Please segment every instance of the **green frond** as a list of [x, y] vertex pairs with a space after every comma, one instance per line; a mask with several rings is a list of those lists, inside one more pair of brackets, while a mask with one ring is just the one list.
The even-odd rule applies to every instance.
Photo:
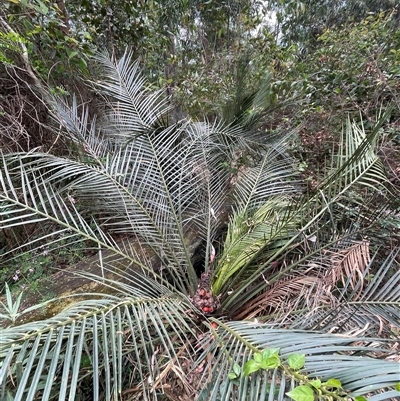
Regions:
[[154, 129], [161, 118], [169, 109], [167, 101], [163, 96], [163, 91], [158, 91], [150, 90], [145, 78], [141, 74], [139, 67], [139, 62], [132, 63], [132, 53], [126, 52], [117, 62], [113, 62], [107, 54], [101, 54], [96, 56], [100, 66], [103, 70], [103, 75], [102, 79], [95, 82], [95, 86], [105, 95], [111, 98], [110, 106], [112, 107], [108, 116], [109, 122], [105, 127], [110, 137], [120, 140], [132, 139], [132, 138]]
[[286, 215], [290, 204], [282, 197], [274, 197], [265, 203], [253, 213], [247, 209], [243, 212], [234, 216], [229, 225], [223, 252], [215, 268], [213, 286], [213, 294], [218, 294], [228, 291], [229, 287], [239, 281], [244, 280], [258, 269], [258, 258], [268, 259], [272, 258], [277, 248], [280, 249], [297, 233], [296, 228], [296, 221], [288, 219]]
[[90, 116], [90, 108], [84, 105], [79, 105], [76, 96], [73, 96], [71, 104], [68, 104], [64, 98], [53, 98], [52, 111], [52, 116], [58, 125], [60, 132], [71, 144], [69, 148], [71, 152], [77, 160], [84, 162], [96, 163], [102, 166], [104, 158], [108, 156], [110, 149], [110, 140], [101, 129], [96, 116]]
[[[62, 399], [75, 399], [83, 394], [79, 394], [82, 383], [92, 382], [93, 400], [104, 399], [109, 400], [119, 398], [131, 379], [139, 386], [137, 391], [155, 399], [154, 390], [160, 391], [165, 380], [159, 380], [163, 370], [172, 360], [179, 367], [181, 360], [177, 353], [179, 343], [181, 347], [189, 347], [185, 352], [186, 359], [193, 354], [190, 344], [195, 326], [187, 314], [191, 307], [185, 299], [169, 292], [166, 288], [142, 276], [142, 285], [136, 277], [135, 287], [125, 284], [120, 293], [115, 295], [93, 294], [80, 294], [87, 300], [75, 303], [50, 319], [9, 328], [3, 329], [0, 341], [0, 354], [2, 362], [0, 368], [0, 387], [1, 399], [6, 399], [7, 393], [16, 401], [36, 400], [39, 395], [41, 400]], [[118, 283], [114, 283], [114, 289], [118, 289]]]
[[[380, 352], [383, 358], [391, 355], [385, 340], [359, 337], [347, 337], [316, 332], [274, 329], [268, 325], [248, 322], [232, 322], [226, 323], [218, 322], [219, 328], [203, 341], [204, 352], [198, 363], [204, 361], [203, 374], [203, 391], [198, 398], [210, 400], [229, 400], [233, 398], [240, 400], [270, 400], [279, 401], [288, 399], [286, 393], [300, 384], [293, 375], [278, 367], [252, 373], [247, 377], [242, 372], [235, 381], [227, 377], [233, 371], [236, 363], [242, 370], [248, 361], [254, 357], [255, 353], [268, 349], [279, 349], [279, 356], [283, 364], [287, 366], [287, 359], [291, 354], [305, 354], [305, 366], [297, 372], [307, 375], [308, 379], [319, 379], [323, 382], [334, 378], [340, 381], [348, 397], [370, 394], [368, 400], [379, 400], [383, 393], [387, 397], [400, 395], [394, 388], [398, 381], [398, 363], [373, 357], [373, 352]], [[212, 386], [206, 385], [212, 382]]]
[[289, 196], [293, 194], [299, 193], [300, 187], [296, 181], [298, 174], [293, 167], [294, 163], [285, 153], [290, 136], [286, 136], [279, 142], [265, 151], [260, 162], [253, 166], [243, 166], [239, 171], [237, 181], [234, 188], [233, 196], [235, 200], [235, 204], [234, 208], [238, 212], [261, 206], [266, 201], [275, 196]]
[[[79, 206], [72, 190], [68, 185], [68, 179], [85, 174], [95, 177], [97, 171], [85, 165], [45, 154], [18, 154], [14, 155], [2, 155], [0, 175], [1, 229], [26, 224], [33, 224], [49, 222], [57, 226], [57, 232], [27, 242], [22, 246], [27, 247], [41, 240], [47, 239], [47, 245], [56, 244], [59, 240], [59, 236], [64, 234], [77, 241], [91, 241], [100, 247], [112, 250], [124, 256], [129, 260], [134, 261], [128, 255], [124, 255], [114, 240], [103, 231], [99, 224], [94, 221], [88, 222], [84, 215], [78, 210]], [[63, 167], [65, 171], [61, 180], [60, 171]], [[140, 261], [136, 260], [137, 265], [146, 268]], [[49, 239], [56, 234], [56, 239]]]
[[264, 73], [264, 77], [256, 82], [246, 82], [249, 73], [251, 56], [249, 53], [243, 58], [239, 59], [236, 65], [236, 76], [235, 80], [236, 90], [232, 98], [220, 112], [220, 119], [230, 126], [239, 126], [244, 128], [247, 136], [257, 141], [261, 144], [268, 140], [270, 135], [268, 135], [262, 130], [257, 130], [260, 126], [274, 110], [294, 99], [283, 100], [278, 103], [274, 93], [272, 74], [268, 72]]
[[[339, 152], [337, 167], [322, 185], [320, 190], [313, 196], [306, 194], [291, 202], [281, 209], [285, 213], [275, 212], [276, 224], [270, 224], [267, 218], [258, 232], [248, 221], [255, 220], [237, 212], [229, 228], [223, 254], [215, 270], [213, 288], [215, 296], [228, 282], [230, 287], [223, 291], [234, 290], [231, 295], [222, 301], [222, 306], [231, 312], [242, 308], [257, 295], [261, 301], [266, 289], [272, 284], [281, 280], [290, 280], [291, 270], [296, 271], [299, 264], [311, 258], [314, 253], [333, 246], [346, 237], [351, 237], [350, 233], [340, 233], [340, 219], [346, 220], [347, 210], [339, 210], [349, 197], [350, 191], [363, 186], [369, 188], [371, 183], [378, 179], [383, 186], [388, 182], [373, 148], [371, 135], [364, 139], [363, 132], [354, 125], [349, 124], [346, 133], [347, 140]], [[238, 191], [239, 203], [249, 208], [252, 201], [262, 203], [264, 199], [268, 199], [268, 182], [258, 169], [258, 174], [252, 175]], [[288, 251], [292, 252], [297, 248], [299, 255], [294, 263], [289, 260], [285, 268], [278, 271], [273, 267], [276, 260], [282, 259]], [[236, 254], [231, 248], [232, 232], [235, 232], [238, 246]], [[359, 217], [366, 228], [373, 222], [365, 215]], [[263, 196], [257, 197], [257, 185], [264, 189]], [[284, 184], [278, 179], [278, 185], [285, 194]], [[244, 224], [248, 224], [248, 233], [243, 235]], [[275, 245], [269, 241], [270, 237], [276, 239]], [[272, 201], [264, 200], [266, 206]], [[315, 245], [308, 238], [314, 239]], [[308, 284], [314, 286], [313, 281]], [[377, 136], [376, 130], [372, 133]], [[271, 179], [272, 186], [275, 181]], [[241, 272], [246, 272], [244, 277]], [[387, 202], [391, 202], [389, 196]], [[262, 210], [263, 206], [257, 206]], [[232, 252], [232, 263], [230, 256]]]
[[321, 186], [321, 187], [329, 201], [338, 194], [342, 194], [347, 190], [355, 185], [367, 187], [376, 190], [387, 185], [388, 181], [384, 169], [383, 165], [376, 153], [376, 143], [379, 132], [379, 127], [386, 117], [384, 115], [370, 133], [366, 134], [364, 128], [359, 126], [354, 122], [347, 121], [346, 128], [342, 133], [341, 145], [337, 154], [333, 157], [332, 166], [336, 167]]
[[266, 150], [260, 161], [253, 166], [244, 166], [239, 169], [237, 178], [234, 182], [233, 199], [233, 216], [229, 224], [222, 254], [219, 259], [214, 271], [213, 293], [217, 295], [229, 291], [233, 288], [237, 289], [235, 283], [242, 283], [244, 287], [249, 288], [246, 279], [261, 272], [258, 268], [261, 260], [270, 260], [278, 248], [284, 248], [285, 243], [296, 235], [296, 230], [298, 223], [295, 213], [291, 213], [291, 198], [299, 192], [299, 188], [295, 180], [296, 174], [292, 166], [290, 158], [283, 157], [289, 137], [285, 137], [278, 143]]

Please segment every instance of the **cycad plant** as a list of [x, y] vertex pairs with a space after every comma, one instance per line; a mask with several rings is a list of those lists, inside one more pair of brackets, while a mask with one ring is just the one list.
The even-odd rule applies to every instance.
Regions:
[[374, 148], [380, 125], [367, 134], [358, 126], [349, 122], [325, 180], [316, 189], [307, 190], [288, 151], [292, 134], [273, 138], [261, 134], [256, 123], [260, 117], [260, 95], [241, 112], [245, 123], [177, 121], [168, 122], [168, 105], [160, 92], [150, 90], [128, 53], [116, 63], [101, 55], [96, 59], [103, 69], [103, 77], [95, 83], [98, 97], [105, 100], [103, 115], [95, 118], [74, 99], [69, 106], [63, 99], [53, 99], [49, 104], [60, 131], [71, 147], [68, 158], [37, 152], [1, 155], [0, 223], [2, 231], [38, 223], [53, 229], [9, 251], [14, 255], [32, 251], [44, 245], [57, 252], [64, 243], [61, 238], [93, 248], [97, 253], [101, 276], [78, 270], [74, 273], [102, 284], [98, 293], [83, 293], [56, 316], [20, 325], [13, 308], [13, 324], [3, 329], [0, 339], [0, 400], [310, 400], [387, 399], [399, 397], [399, 365], [395, 355], [400, 327], [399, 250], [393, 249], [383, 258], [379, 246], [379, 219], [396, 214], [396, 200]]

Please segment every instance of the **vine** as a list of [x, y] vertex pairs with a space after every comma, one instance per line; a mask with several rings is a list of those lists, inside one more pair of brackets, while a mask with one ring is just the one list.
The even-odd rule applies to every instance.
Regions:
[[[279, 356], [280, 349], [276, 348], [273, 348], [254, 353], [254, 358], [248, 360], [242, 368], [237, 362], [233, 365], [232, 370], [227, 377], [235, 382], [235, 384], [239, 384], [238, 379], [241, 377], [247, 377], [257, 372], [272, 369], [277, 369], [300, 384], [290, 391], [285, 394], [295, 401], [313, 401], [316, 399], [330, 401], [349, 401], [349, 396], [343, 388], [340, 380], [333, 378], [323, 381], [319, 379], [311, 379], [305, 374], [301, 372], [306, 362], [305, 354], [291, 354], [284, 363]], [[364, 396], [357, 396], [351, 399], [357, 401], [368, 401]]]

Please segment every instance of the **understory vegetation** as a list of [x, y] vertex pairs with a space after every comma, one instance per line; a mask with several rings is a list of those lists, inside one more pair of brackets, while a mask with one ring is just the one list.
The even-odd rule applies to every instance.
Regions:
[[0, 329], [0, 400], [114, 400], [229, 401], [398, 400], [400, 396], [400, 147], [400, 7], [390, 1], [344, 1], [341, 6], [328, 1], [230, 1], [218, 2], [177, 1], [117, 2], [111, 6], [99, 1], [65, 3], [36, 0], [9, 0], [0, 11]]

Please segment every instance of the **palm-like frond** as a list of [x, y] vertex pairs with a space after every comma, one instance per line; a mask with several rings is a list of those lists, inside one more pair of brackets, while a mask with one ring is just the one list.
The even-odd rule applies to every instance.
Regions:
[[376, 152], [376, 143], [379, 133], [379, 129], [387, 117], [389, 110], [376, 124], [369, 134], [367, 135], [362, 127], [353, 122], [347, 121], [346, 127], [346, 131], [343, 131], [341, 141], [342, 145], [333, 160], [333, 165], [337, 166], [321, 185], [328, 199], [355, 185], [367, 187], [376, 190], [387, 184], [387, 177], [382, 163]]
[[139, 62], [131, 63], [132, 57], [132, 53], [126, 52], [117, 62], [113, 62], [107, 54], [101, 54], [96, 57], [103, 71], [102, 79], [94, 83], [101, 92], [113, 99], [113, 106], [108, 115], [108, 121], [110, 124], [108, 127], [108, 136], [117, 139], [129, 139], [143, 133], [151, 131], [156, 127], [162, 116], [168, 112], [169, 108], [167, 101], [164, 97], [162, 90], [158, 91], [150, 90], [146, 80], [141, 74], [139, 66]]
[[[272, 224], [266, 219], [264, 224], [270, 226], [262, 228], [257, 243], [250, 233], [258, 231], [251, 229], [246, 235], [249, 241], [238, 241], [246, 258], [246, 279], [231, 288], [236, 290], [222, 302], [223, 306], [231, 311], [241, 308], [255, 296], [259, 296], [261, 302], [262, 294], [272, 283], [293, 278], [292, 271], [296, 272], [298, 266], [301, 261], [312, 257], [314, 252], [319, 252], [322, 243], [325, 249], [338, 243], [341, 238], [351, 237], [350, 233], [338, 231], [337, 223], [347, 211], [342, 204], [350, 201], [347, 207], [352, 204], [348, 197], [348, 193], [356, 188], [365, 187], [370, 188], [371, 183], [378, 182], [384, 187], [388, 182], [381, 164], [375, 152], [373, 145], [379, 129], [373, 130], [371, 134], [367, 136], [356, 126], [349, 123], [346, 132], [348, 138], [343, 144], [338, 156], [339, 161], [333, 161], [336, 168], [328, 177], [314, 196], [306, 195], [292, 201], [290, 205], [285, 206], [286, 212], [282, 215], [277, 214], [278, 224]], [[238, 262], [228, 265], [221, 258], [221, 264], [216, 267], [215, 281], [220, 289], [224, 278], [228, 279], [232, 276], [243, 278], [239, 274], [234, 275], [241, 270], [236, 266]], [[289, 261], [287, 266], [282, 269], [276, 269], [275, 265], [277, 260], [281, 259], [288, 251], [292, 252], [294, 248], [301, 249], [300, 256], [294, 263]], [[251, 199], [257, 188], [258, 181], [250, 179], [250, 183], [242, 186], [239, 193], [240, 199]], [[280, 232], [293, 233], [280, 242], [279, 247], [271, 246], [269, 239], [275, 236], [268, 230], [274, 230], [275, 226], [277, 236]], [[364, 214], [358, 217], [368, 227], [380, 214], [368, 217]], [[393, 200], [389, 191], [388, 196], [381, 206], [383, 212]], [[302, 245], [304, 249], [310, 246], [306, 238], [312, 238], [315, 243], [311, 249], [305, 251], [298, 246]], [[234, 232], [240, 234], [243, 228], [235, 227]], [[332, 210], [337, 207], [343, 208], [339, 212], [335, 209], [335, 217]], [[299, 277], [293, 279], [299, 281], [302, 274], [299, 270]], [[240, 221], [240, 212], [237, 211], [238, 221]], [[248, 246], [252, 237], [253, 246]], [[231, 236], [228, 236], [226, 241], [230, 242]], [[262, 236], [263, 231], [270, 234]], [[271, 202], [270, 198], [266, 203]], [[352, 144], [356, 143], [357, 147]]]
[[79, 105], [76, 96], [73, 96], [71, 104], [68, 104], [64, 98], [52, 97], [52, 108], [51, 110], [53, 118], [58, 124], [58, 128], [61, 130], [60, 135], [69, 140], [71, 153], [75, 155], [76, 159], [101, 165], [104, 158], [108, 155], [110, 147], [110, 139], [100, 131], [97, 122], [97, 116], [91, 116], [89, 107], [83, 105]]
[[[268, 286], [266, 290], [248, 304], [243, 307], [241, 312], [237, 316], [244, 314], [249, 318], [264, 316], [269, 322], [272, 318], [276, 323], [283, 321], [288, 324], [292, 311], [306, 310], [310, 311], [322, 309], [328, 305], [336, 305], [332, 292], [341, 285], [345, 288], [345, 292], [350, 290], [358, 294], [362, 291], [362, 284], [364, 276], [370, 262], [370, 253], [368, 241], [343, 240], [341, 244], [337, 244], [331, 249], [324, 249], [315, 256], [310, 257], [308, 261], [298, 266], [283, 279], [276, 280]], [[268, 314], [273, 315], [268, 318]], [[294, 316], [296, 320], [296, 311]]]
[[[159, 377], [164, 369], [172, 360], [178, 368], [182, 362], [177, 354], [179, 346], [190, 348], [194, 326], [188, 314], [192, 306], [188, 301], [142, 275], [138, 274], [132, 278], [134, 285], [109, 282], [116, 295], [92, 294], [84, 301], [76, 303], [50, 319], [9, 328], [3, 330], [0, 340], [0, 354], [2, 362], [0, 367], [1, 399], [7, 399], [7, 394], [14, 400], [34, 400], [40, 395], [41, 400], [60, 399], [77, 399], [83, 395], [78, 393], [83, 381], [91, 381], [93, 400], [104, 399], [110, 400], [119, 398], [123, 389], [129, 385], [129, 380], [133, 380], [139, 387], [135, 390], [155, 400], [155, 385], [160, 388]], [[188, 349], [185, 353], [186, 358], [194, 352]]]
[[[42, 322], [7, 328], [0, 340], [0, 389], [2, 397], [9, 396], [21, 401], [35, 397], [73, 399], [91, 380], [94, 400], [122, 398], [124, 390], [155, 400], [160, 399], [157, 391], [174, 374], [182, 382], [196, 358], [197, 364], [189, 377], [196, 382], [196, 373], [203, 369], [199, 399], [283, 400], [296, 383], [279, 369], [241, 378], [239, 387], [226, 378], [234, 363], [243, 366], [258, 349], [279, 347], [283, 358], [294, 352], [307, 353], [306, 372], [315, 377], [340, 379], [350, 395], [379, 391], [371, 397], [375, 401], [395, 394], [384, 389], [395, 384], [396, 364], [372, 356], [387, 357], [395, 342], [366, 337], [342, 337], [325, 333], [333, 330], [393, 338], [398, 329], [399, 275], [393, 269], [397, 254], [393, 254], [377, 271], [368, 242], [362, 239], [357, 224], [366, 229], [386, 210], [390, 210], [391, 192], [387, 190], [379, 208], [372, 212], [367, 201], [352, 225], [341, 224], [357, 204], [350, 191], [362, 189], [369, 196], [376, 185], [386, 186], [386, 178], [374, 148], [378, 129], [365, 136], [363, 129], [349, 123], [338, 155], [331, 164], [335, 169], [312, 195], [303, 193], [287, 151], [288, 138], [262, 145], [256, 129], [248, 138], [243, 127], [253, 128], [266, 99], [262, 91], [246, 100], [233, 124], [183, 121], [166, 126], [161, 119], [169, 109], [160, 92], [151, 93], [128, 52], [116, 63], [103, 56], [98, 57], [106, 76], [95, 84], [107, 102], [108, 118], [96, 119], [74, 99], [71, 107], [60, 101], [51, 104], [62, 135], [77, 145], [68, 159], [40, 153], [2, 155], [0, 175], [0, 228], [10, 229], [23, 225], [50, 222], [55, 232], [45, 233], [21, 245], [19, 249], [38, 247], [44, 241], [57, 247], [62, 234], [77, 242], [86, 240], [97, 249], [102, 271], [110, 271], [114, 280], [97, 277], [112, 295], [86, 294], [87, 299]], [[198, 322], [208, 320], [192, 304], [202, 307], [195, 296], [209, 297], [221, 314], [262, 319], [266, 324], [216, 321], [218, 329], [207, 334]], [[205, 273], [199, 281], [194, 264], [196, 257]], [[393, 330], [379, 331], [379, 322], [390, 325]], [[113, 255], [108, 262], [101, 252], [106, 249]], [[319, 329], [320, 333], [308, 333], [299, 329]], [[122, 246], [115, 238], [125, 236]], [[198, 339], [204, 354], [199, 357]]]
[[301, 188], [298, 178], [298, 174], [294, 167], [294, 162], [287, 154], [287, 147], [293, 133], [291, 133], [283, 138], [265, 151], [259, 161], [253, 166], [243, 166], [242, 171], [239, 168], [239, 172], [233, 193], [234, 203], [234, 210], [238, 212], [250, 210], [260, 206], [265, 202], [275, 196], [298, 194]]
[[[326, 330], [326, 331], [363, 333], [374, 336], [399, 338], [400, 329], [400, 277], [397, 258], [400, 250], [396, 250], [391, 254], [385, 260], [376, 270], [374, 258], [365, 265], [362, 271], [353, 269], [347, 274], [340, 275], [335, 281], [329, 280], [305, 291], [292, 309], [293, 320], [290, 326], [296, 328]], [[324, 266], [325, 276], [334, 274], [335, 266]], [[306, 308], [308, 312], [298, 319], [296, 311]], [[290, 319], [287, 314], [286, 324], [289, 324]], [[314, 261], [317, 265], [321, 262]], [[313, 305], [310, 300], [314, 301]]]
[[251, 70], [251, 55], [238, 60], [236, 67], [235, 90], [233, 96], [222, 109], [219, 115], [222, 121], [232, 127], [238, 126], [243, 128], [247, 138], [259, 143], [260, 146], [275, 139], [271, 133], [259, 128], [267, 121], [274, 110], [281, 108], [293, 101], [294, 97], [277, 100], [276, 91], [273, 85], [273, 75], [269, 72], [264, 72], [264, 76], [256, 82], [248, 82], [249, 71]]
[[[289, 207], [288, 202], [284, 199], [275, 197], [266, 202], [253, 213], [249, 212], [247, 208], [242, 214], [236, 214], [230, 223], [225, 241], [224, 249], [218, 264], [215, 269], [215, 276], [213, 284], [213, 292], [216, 294], [223, 294], [228, 291], [229, 285], [235, 287], [235, 282], [239, 282], [254, 273], [254, 266], [257, 258], [264, 259], [272, 258], [278, 248], [279, 249], [296, 234], [296, 221], [292, 221], [285, 216]], [[253, 269], [249, 269], [249, 265], [253, 267]]]
[[[289, 135], [265, 151], [258, 163], [249, 167], [244, 166], [243, 171], [239, 171], [232, 195], [233, 201], [233, 216], [229, 224], [223, 250], [218, 262], [214, 268], [213, 291], [215, 295], [220, 294], [224, 295], [233, 288], [237, 288], [236, 284], [241, 282], [243, 287], [248, 288], [246, 279], [253, 275], [262, 261], [273, 259], [273, 255], [295, 236], [298, 224], [297, 215], [291, 212], [292, 197], [299, 193], [301, 187], [296, 181], [297, 174], [293, 167], [293, 161], [285, 153], [286, 145], [290, 137]], [[232, 311], [232, 305], [228, 308]], [[232, 301], [232, 297], [227, 301]]]
[[[105, 234], [98, 225], [91, 226], [79, 212], [75, 206], [75, 201], [67, 190], [60, 191], [55, 187], [48, 185], [49, 176], [53, 167], [53, 173], [57, 173], [55, 162], [56, 158], [46, 155], [36, 155], [24, 154], [22, 155], [2, 155], [0, 177], [1, 192], [0, 196], [1, 206], [0, 216], [1, 220], [1, 228], [13, 227], [23, 224], [33, 224], [48, 221], [54, 222], [58, 227], [57, 234], [66, 234], [73, 238], [78, 238], [82, 240], [92, 240], [107, 248], [118, 248], [113, 240]], [[36, 166], [35, 159], [42, 161], [48, 161], [49, 172], [39, 170]], [[77, 173], [78, 165], [72, 173]]]
[[[269, 349], [279, 349], [281, 358], [284, 362], [291, 354], [306, 354], [306, 362], [302, 371], [310, 378], [317, 378], [322, 381], [335, 378], [341, 381], [344, 389], [350, 397], [378, 392], [367, 399], [375, 401], [396, 397], [400, 395], [394, 388], [398, 381], [398, 363], [380, 359], [373, 358], [373, 352], [381, 352], [381, 357], [390, 356], [391, 352], [383, 340], [369, 338], [355, 338], [315, 332], [273, 329], [269, 325], [247, 322], [220, 323], [218, 329], [205, 339], [203, 344], [204, 352], [200, 361], [206, 361], [203, 367], [203, 384], [205, 388], [198, 398], [204, 400], [230, 399], [243, 400], [270, 400], [279, 401], [288, 399], [286, 393], [301, 383], [294, 380], [281, 369], [277, 368], [251, 374], [248, 378], [242, 374], [237, 382], [228, 378], [228, 374], [233, 371], [233, 365], [237, 364], [243, 368], [248, 360], [254, 357], [254, 353]], [[213, 386], [207, 386], [211, 381]]]
[[[58, 119], [68, 137], [83, 145], [83, 150], [77, 156], [77, 160], [61, 158], [45, 154], [19, 155], [8, 155], [3, 157], [4, 172], [6, 176], [2, 181], [4, 195], [1, 199], [8, 205], [3, 217], [26, 208], [31, 212], [18, 215], [19, 225], [49, 220], [62, 227], [66, 231], [71, 230], [77, 238], [83, 233], [79, 226], [81, 222], [87, 231], [80, 239], [91, 239], [101, 247], [114, 245], [109, 233], [132, 235], [144, 246], [150, 247], [182, 291], [187, 290], [194, 292], [197, 281], [185, 237], [188, 231], [200, 228], [200, 239], [207, 241], [206, 252], [209, 252], [218, 224], [216, 218], [223, 210], [231, 173], [223, 164], [229, 153], [221, 138], [233, 134], [220, 126], [188, 122], [164, 128], [154, 126], [156, 116], [144, 118], [150, 107], [158, 116], [166, 110], [154, 111], [159, 103], [158, 95], [154, 98], [142, 89], [143, 79], [137, 76], [137, 68], [128, 67], [130, 59], [128, 55], [116, 65], [105, 62], [110, 79], [101, 85], [107, 93], [114, 93], [118, 81], [122, 92], [111, 105], [117, 118], [113, 123], [113, 131], [103, 128], [104, 124], [90, 123], [87, 109], [80, 114], [75, 101], [69, 110], [63, 103], [58, 108]], [[90, 224], [84, 222], [89, 216], [98, 231], [91, 232]], [[11, 220], [6, 217], [2, 224], [16, 225], [16, 219]], [[129, 140], [123, 147], [121, 141], [127, 134]], [[23, 192], [23, 200], [19, 199], [17, 188]], [[86, 210], [90, 211], [90, 216], [81, 214]], [[120, 109], [121, 101], [125, 105]]]

